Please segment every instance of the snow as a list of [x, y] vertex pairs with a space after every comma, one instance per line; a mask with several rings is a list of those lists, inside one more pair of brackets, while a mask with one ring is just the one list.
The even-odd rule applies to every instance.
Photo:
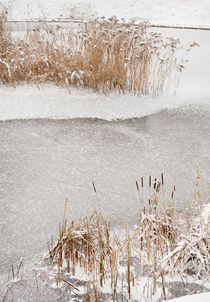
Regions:
[[15, 88], [0, 88], [0, 120], [5, 121], [5, 120], [41, 118], [62, 119], [87, 118], [96, 118], [111, 121], [111, 120], [137, 118], [148, 116], [166, 109], [171, 109], [184, 108], [191, 106], [208, 108], [209, 102], [208, 98], [189, 98], [179, 96], [175, 97], [164, 97], [157, 99], [144, 96], [141, 97], [127, 94], [121, 95], [113, 93], [106, 96], [102, 95], [86, 90], [71, 88], [71, 96], [67, 89], [55, 87], [43, 86], [39, 89], [34, 86], [22, 86]]
[[[134, 17], [143, 20], [147, 19], [152, 23], [170, 24], [175, 25], [175, 24], [193, 26], [210, 26], [210, 20], [209, 16], [210, 10], [210, 0], [199, 0], [201, 1], [193, 0], [154, 0], [150, 1], [144, 0], [122, 0], [118, 1], [108, 0], [31, 0], [14, 0], [12, 6], [10, 18], [14, 20], [35, 19], [43, 18], [43, 17], [55, 19], [60, 17], [65, 18], [72, 16], [75, 18], [92, 18], [98, 16], [103, 16], [108, 17], [115, 15], [120, 18], [123, 17], [129, 19]], [[8, 0], [3, 0], [2, 3], [8, 3]]]
[[204, 221], [204, 223], [207, 224], [210, 222], [210, 203], [209, 203], [205, 205], [203, 211], [203, 216], [202, 214]]
[[170, 300], [170, 302], [199, 302], [197, 301], [202, 302], [209, 302], [210, 300], [210, 292], [204, 292], [206, 293], [197, 294], [193, 295], [185, 296]]
[[205, 203], [201, 209], [201, 214], [200, 216], [198, 212], [198, 216], [195, 220], [194, 222], [199, 228], [199, 226], [201, 222], [201, 220], [203, 224], [208, 225], [209, 225], [210, 221], [210, 203], [209, 201], [206, 205]]
[[106, 96], [80, 89], [71, 89], [71, 96], [67, 89], [55, 87], [44, 86], [39, 89], [34, 86], [21, 86], [16, 88], [0, 88], [0, 120], [25, 119], [40, 118], [63, 119], [86, 118], [95, 118], [107, 120], [138, 118], [156, 113], [166, 109], [174, 109], [189, 105], [208, 105], [208, 99], [204, 98], [196, 99], [175, 97], [167, 98], [164, 97], [157, 100], [146, 96], [142, 97], [127, 94], [121, 95], [113, 93]]

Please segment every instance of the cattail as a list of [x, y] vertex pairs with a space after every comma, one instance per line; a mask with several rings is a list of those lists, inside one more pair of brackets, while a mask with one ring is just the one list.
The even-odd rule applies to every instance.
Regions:
[[96, 193], [96, 188], [94, 182], [92, 181], [93, 188], [95, 193]]
[[136, 186], [138, 192], [139, 190], [138, 182], [136, 180]]
[[143, 177], [141, 177], [141, 186], [143, 189]]
[[164, 185], [163, 173], [161, 173], [161, 184]]
[[155, 191], [156, 188], [156, 183], [157, 185], [156, 181], [157, 181], [155, 177], [153, 187]]

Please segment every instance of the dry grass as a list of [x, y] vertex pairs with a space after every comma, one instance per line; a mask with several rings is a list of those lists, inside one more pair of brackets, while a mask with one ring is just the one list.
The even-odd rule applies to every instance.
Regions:
[[0, 82], [6, 85], [10, 85], [14, 86], [24, 83], [34, 83], [38, 85], [42, 83], [50, 83], [68, 88], [72, 86], [90, 88], [96, 91], [101, 91], [107, 93], [113, 90], [121, 92], [130, 91], [140, 94], [149, 94], [155, 96], [159, 95], [165, 91], [170, 89], [174, 91], [178, 82], [183, 67], [184, 69], [182, 56], [184, 50], [179, 41], [172, 38], [164, 38], [159, 34], [151, 32], [147, 23], [136, 24], [133, 22], [127, 23], [118, 20], [114, 17], [107, 20], [103, 19], [81, 24], [76, 29], [64, 28], [58, 26], [55, 28], [48, 26], [44, 22], [40, 22], [40, 26], [33, 30], [28, 29], [23, 37], [12, 36], [12, 32], [5, 29], [4, 21], [6, 20], [6, 13], [2, 12], [0, 19]]
[[[161, 295], [163, 299], [168, 299], [165, 281], [166, 276], [180, 275], [182, 280], [187, 284], [189, 275], [193, 275], [197, 279], [203, 279], [205, 283], [209, 275], [209, 269], [210, 257], [208, 248], [210, 243], [209, 239], [208, 218], [203, 216], [203, 206], [200, 198], [199, 187], [196, 186], [194, 203], [185, 211], [187, 223], [180, 218], [180, 211], [176, 208], [174, 198], [175, 188], [174, 186], [168, 208], [163, 208], [159, 205], [164, 193], [164, 189], [163, 174], [160, 181], [149, 178], [149, 198], [147, 205], [141, 197], [141, 191], [144, 187], [144, 179], [141, 177], [141, 185], [136, 181], [137, 190], [139, 194], [141, 203], [139, 220], [136, 228], [133, 232], [125, 228], [125, 235], [120, 237], [111, 232], [108, 222], [103, 216], [101, 211], [94, 211], [90, 217], [73, 221], [67, 227], [67, 221], [64, 214], [63, 223], [59, 225], [59, 238], [57, 243], [50, 251], [50, 258], [52, 263], [57, 263], [57, 286], [61, 280], [61, 271], [75, 275], [78, 269], [83, 271], [86, 275], [88, 280], [86, 295], [86, 301], [97, 301], [103, 289], [109, 286], [112, 292], [112, 301], [117, 301], [120, 295], [124, 297], [125, 301], [130, 301], [134, 289], [139, 276], [145, 276], [146, 280], [144, 294], [146, 299], [151, 299], [157, 292], [158, 288], [157, 283], [162, 283], [162, 291]], [[122, 274], [122, 268], [119, 264], [124, 262], [125, 271]]]

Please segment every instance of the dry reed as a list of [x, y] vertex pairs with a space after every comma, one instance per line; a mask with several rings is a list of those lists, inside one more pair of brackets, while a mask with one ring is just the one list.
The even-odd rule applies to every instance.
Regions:
[[0, 13], [0, 83], [14, 86], [25, 83], [30, 83], [38, 85], [44, 83], [50, 83], [68, 88], [73, 86], [93, 89], [95, 91], [101, 91], [106, 94], [113, 90], [123, 93], [129, 91], [139, 94], [148, 94], [156, 96], [169, 89], [175, 91], [181, 72], [184, 67], [182, 57], [180, 53], [183, 55], [183, 47], [179, 41], [172, 38], [164, 38], [159, 34], [150, 31], [149, 24], [145, 23], [135, 24], [135, 22], [125, 23], [113, 17], [108, 20], [103, 19], [87, 22], [80, 25], [75, 28], [64, 27], [58, 26], [54, 28], [41, 21], [40, 26], [33, 30], [28, 28], [24, 36], [20, 37], [16, 36], [9, 30], [5, 28], [6, 12]]
[[[146, 282], [145, 286], [147, 299], [151, 299], [158, 291], [157, 280], [162, 284], [162, 296], [164, 300], [168, 298], [166, 281], [165, 280], [168, 275], [173, 276], [178, 273], [187, 284], [186, 276], [193, 275], [199, 279], [207, 280], [209, 273], [209, 269], [210, 257], [208, 248], [209, 244], [208, 222], [204, 219], [202, 202], [195, 199], [192, 205], [186, 210], [189, 215], [190, 212], [190, 227], [186, 229], [182, 227], [178, 209], [173, 206], [175, 187], [168, 207], [162, 208], [160, 204], [161, 197], [164, 192], [164, 181], [162, 173], [160, 182], [155, 178], [152, 184], [151, 175], [149, 179], [149, 194], [148, 205], [144, 202], [140, 208], [140, 217], [136, 228], [133, 232], [127, 230], [123, 240], [118, 237], [111, 232], [107, 221], [103, 216], [101, 212], [94, 211], [90, 217], [71, 222], [68, 228], [66, 219], [64, 214], [63, 224], [59, 226], [59, 238], [57, 243], [50, 252], [50, 256], [52, 263], [57, 263], [58, 267], [57, 274], [57, 283], [59, 282], [61, 269], [65, 268], [68, 273], [75, 274], [78, 267], [82, 268], [88, 277], [86, 297], [86, 301], [98, 301], [103, 288], [109, 284], [112, 293], [112, 301], [117, 301], [120, 294], [128, 300], [132, 299], [132, 292], [135, 286], [135, 281], [139, 275], [146, 276]], [[122, 266], [120, 269], [120, 264], [123, 260], [125, 264], [125, 274], [122, 274]], [[200, 196], [199, 192], [199, 188], [196, 184], [196, 188], [195, 197]], [[141, 178], [141, 188], [143, 191], [145, 180]], [[137, 191], [141, 191], [137, 180]], [[135, 264], [136, 257], [138, 264]]]

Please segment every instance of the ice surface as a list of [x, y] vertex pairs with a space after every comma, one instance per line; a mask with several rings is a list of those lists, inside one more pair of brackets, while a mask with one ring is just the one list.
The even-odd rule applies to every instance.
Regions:
[[0, 271], [22, 256], [26, 257], [45, 248], [47, 240], [52, 235], [57, 234], [58, 223], [61, 221], [65, 197], [70, 198], [69, 214], [72, 219], [91, 212], [97, 205], [91, 182], [95, 181], [103, 211], [107, 214], [116, 214], [117, 219], [113, 219], [112, 225], [119, 227], [123, 221], [130, 225], [137, 224], [139, 203], [135, 182], [143, 175], [147, 184], [150, 173], [153, 177], [160, 177], [161, 172], [164, 172], [167, 191], [164, 196], [167, 203], [170, 198], [172, 185], [176, 184], [176, 202], [179, 207], [186, 207], [192, 199], [197, 167], [202, 173], [201, 192], [204, 202], [208, 193], [208, 176], [210, 172], [210, 162], [209, 155], [210, 143], [209, 136], [210, 130], [209, 117], [210, 113], [209, 106], [193, 106], [176, 110], [164, 111], [138, 119], [131, 119], [123, 121], [107, 121], [95, 119], [82, 119], [50, 120], [46, 119], [16, 120], [0, 122], [0, 187], [1, 201], [0, 205], [1, 223], [7, 225], [1, 233], [1, 244], [0, 248], [1, 260]]

